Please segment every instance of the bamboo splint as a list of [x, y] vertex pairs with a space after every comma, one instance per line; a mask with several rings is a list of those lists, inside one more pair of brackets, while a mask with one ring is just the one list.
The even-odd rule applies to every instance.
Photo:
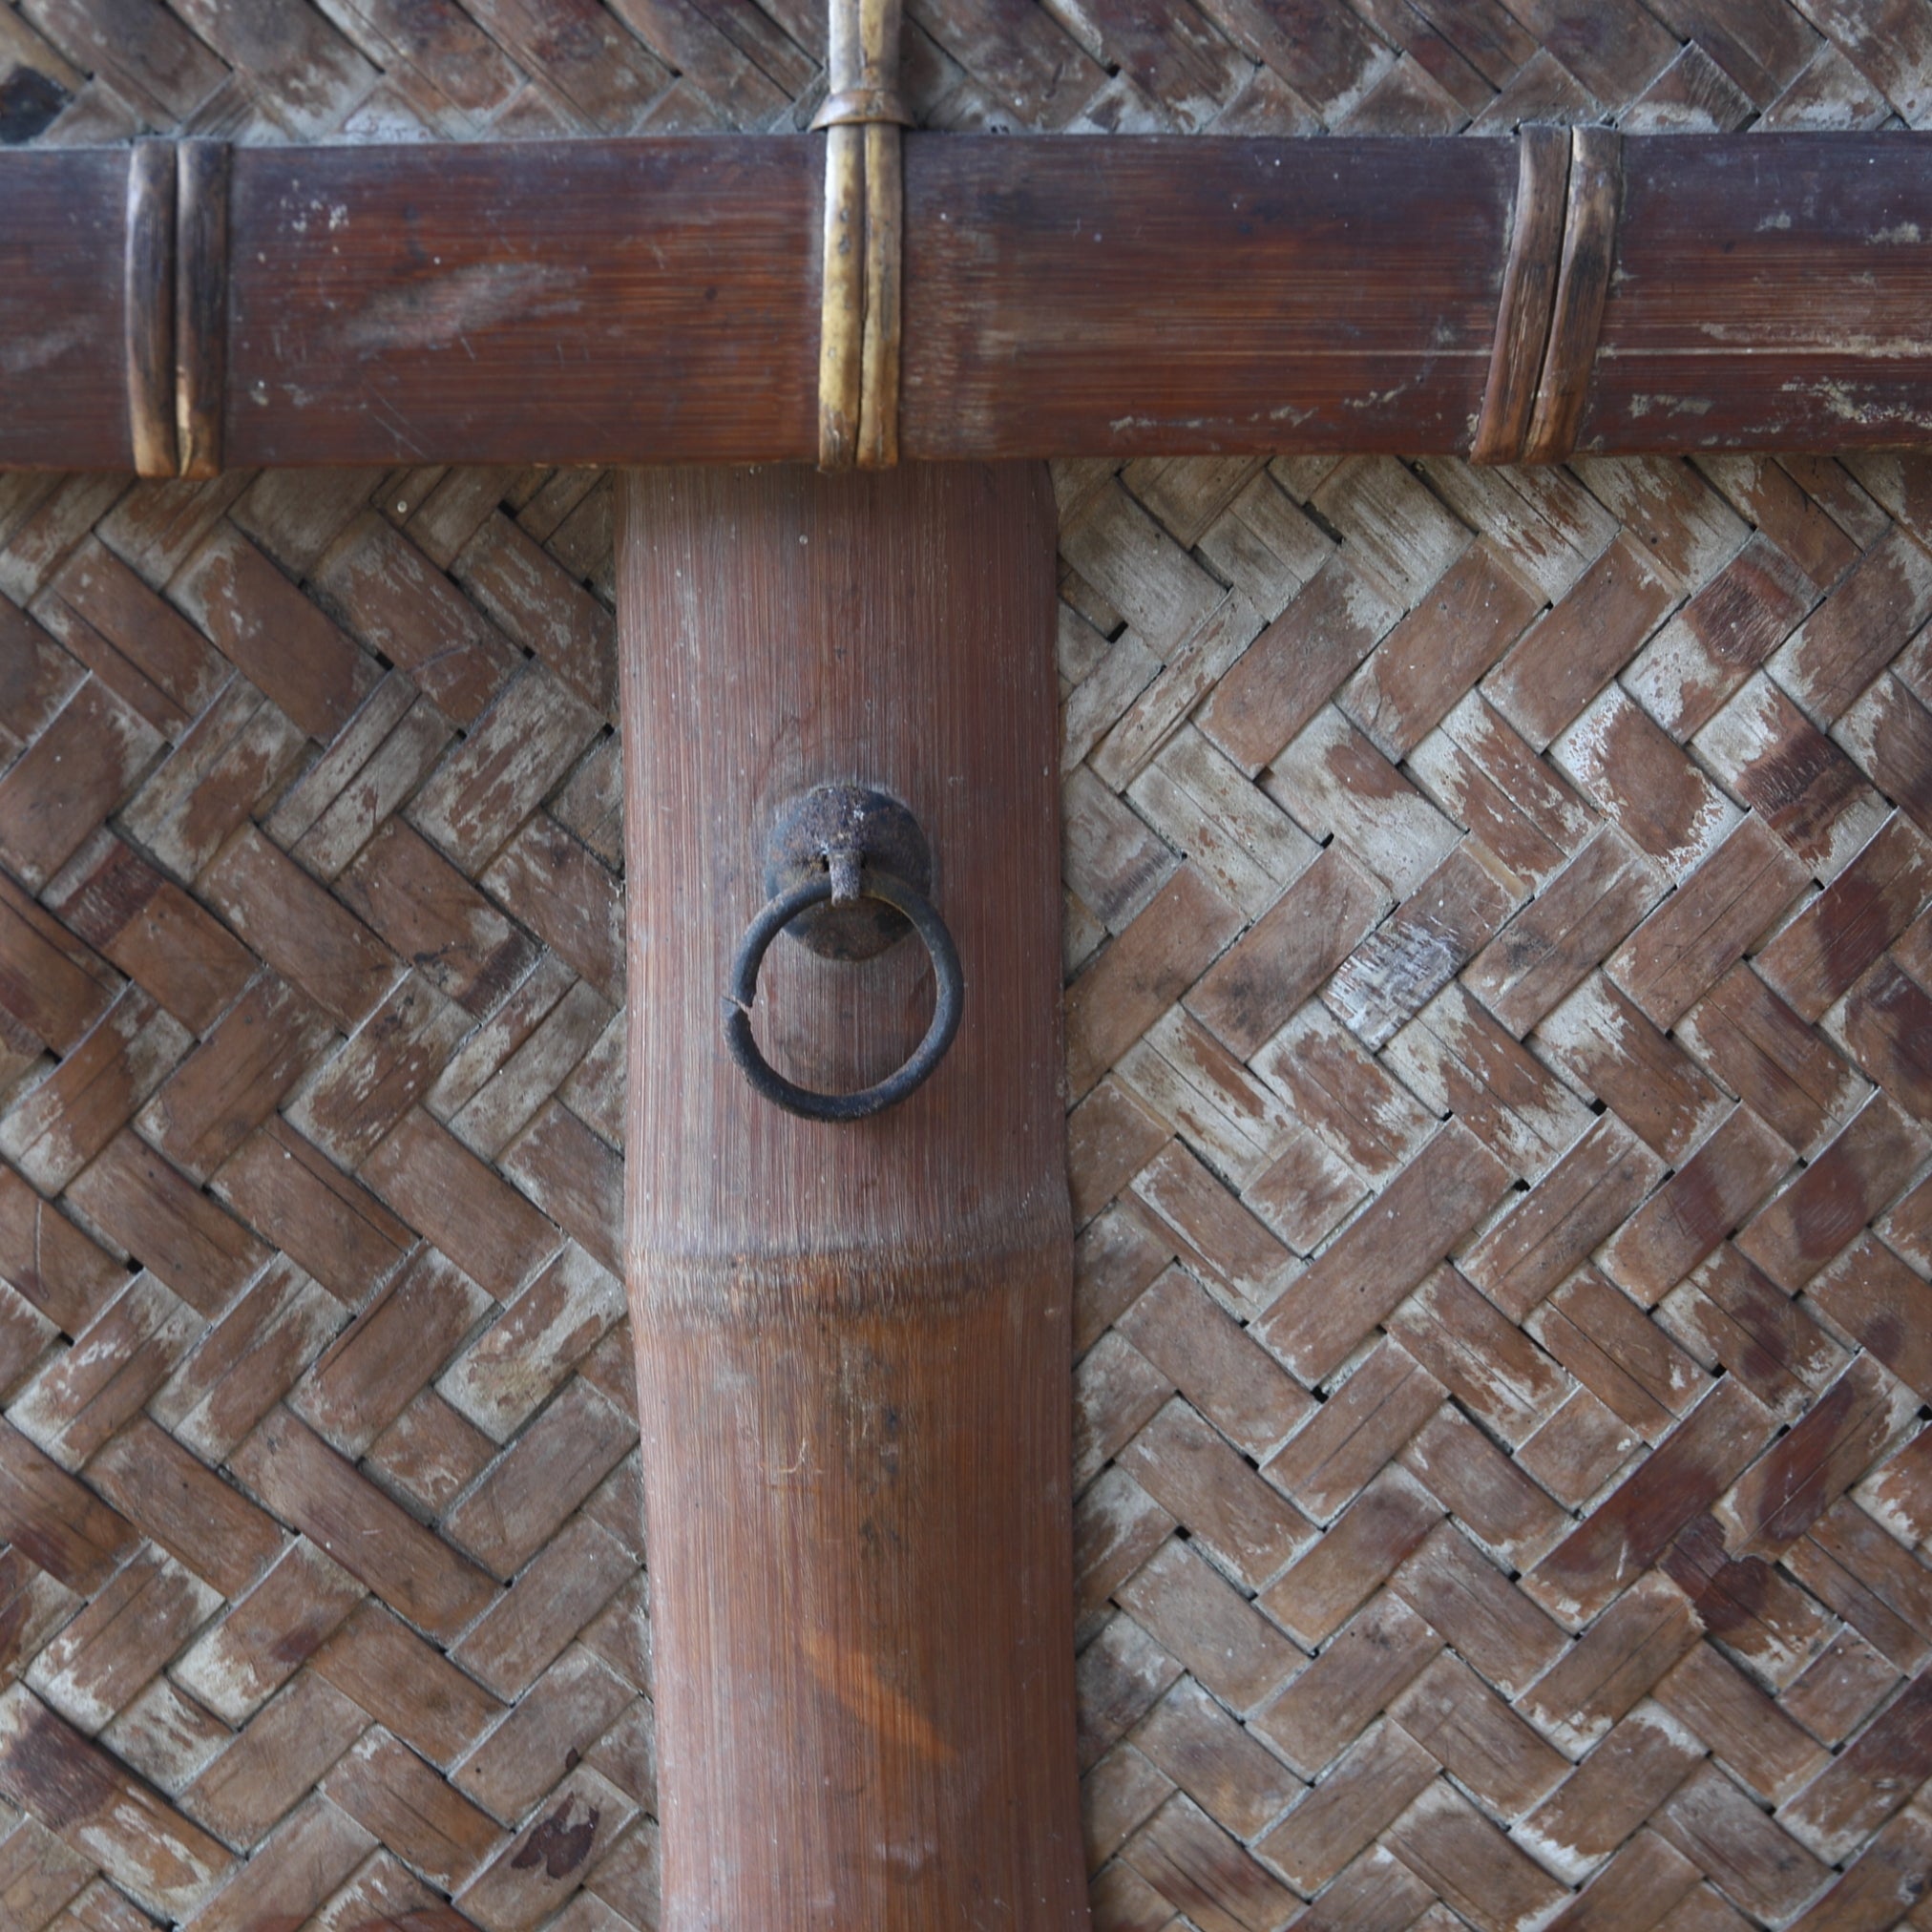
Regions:
[[819, 464], [826, 470], [891, 467], [897, 459], [903, 207], [901, 129], [912, 121], [897, 93], [901, 8], [897, 0], [863, 0], [830, 9], [827, 97], [811, 125], [827, 133], [821, 278], [819, 373]]

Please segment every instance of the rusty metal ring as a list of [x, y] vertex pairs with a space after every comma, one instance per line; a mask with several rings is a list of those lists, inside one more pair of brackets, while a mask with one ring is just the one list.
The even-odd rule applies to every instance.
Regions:
[[724, 998], [724, 1033], [728, 1050], [754, 1089], [774, 1104], [803, 1118], [834, 1122], [851, 1122], [881, 1112], [906, 1098], [931, 1075], [956, 1038], [963, 1007], [963, 975], [953, 937], [937, 911], [914, 887], [893, 873], [864, 867], [857, 885], [860, 895], [879, 900], [903, 914], [923, 939], [933, 962], [935, 981], [934, 1008], [927, 1032], [910, 1059], [886, 1080], [851, 1093], [827, 1095], [798, 1085], [778, 1073], [764, 1057], [753, 1036], [750, 1017], [763, 958], [773, 939], [799, 914], [833, 897], [831, 874], [809, 880], [769, 900], [756, 915], [738, 945]]

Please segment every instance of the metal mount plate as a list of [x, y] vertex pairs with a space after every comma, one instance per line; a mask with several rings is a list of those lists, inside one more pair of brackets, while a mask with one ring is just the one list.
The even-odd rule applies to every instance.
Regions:
[[[832, 851], [856, 851], [861, 861], [908, 881], [921, 896], [931, 893], [932, 861], [928, 841], [908, 808], [883, 791], [855, 784], [825, 784], [791, 800], [782, 811], [766, 843], [765, 888], [774, 898], [827, 873]], [[900, 912], [869, 896], [844, 904], [823, 904], [800, 915], [786, 928], [787, 934], [821, 957], [853, 961], [878, 956], [913, 931]]]

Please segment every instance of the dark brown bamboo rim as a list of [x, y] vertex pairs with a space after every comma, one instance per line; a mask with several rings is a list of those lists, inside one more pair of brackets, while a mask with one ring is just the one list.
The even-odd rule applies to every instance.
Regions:
[[[1621, 136], [1529, 127], [1512, 139], [983, 137], [908, 133], [884, 120], [833, 127], [823, 138], [736, 137], [401, 147], [234, 148], [206, 142], [0, 155], [0, 243], [20, 271], [0, 280], [0, 328], [17, 347], [0, 388], [0, 465], [209, 475], [223, 465], [395, 462], [891, 461], [1358, 450], [1551, 463], [1571, 453], [1932, 443], [1932, 135]], [[839, 384], [825, 384], [829, 143], [857, 144], [859, 204], [903, 197], [873, 228], [858, 220]], [[826, 396], [864, 397], [828, 431]], [[872, 174], [872, 145], [904, 157]]]

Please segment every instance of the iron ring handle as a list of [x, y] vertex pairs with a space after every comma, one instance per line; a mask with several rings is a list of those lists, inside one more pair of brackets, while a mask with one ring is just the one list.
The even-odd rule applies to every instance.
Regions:
[[800, 1086], [782, 1076], [765, 1059], [753, 1036], [750, 1018], [762, 959], [780, 932], [803, 912], [832, 899], [834, 888], [830, 873], [812, 879], [767, 901], [746, 931], [735, 955], [724, 999], [724, 1034], [730, 1053], [753, 1088], [771, 1103], [804, 1118], [834, 1122], [855, 1121], [878, 1113], [905, 1099], [930, 1076], [952, 1044], [960, 1021], [964, 996], [963, 976], [956, 945], [940, 914], [915, 888], [895, 874], [866, 868], [859, 873], [858, 893], [893, 907], [914, 926], [932, 957], [936, 984], [934, 1009], [927, 1032], [910, 1059], [886, 1080], [849, 1094], [824, 1094]]

